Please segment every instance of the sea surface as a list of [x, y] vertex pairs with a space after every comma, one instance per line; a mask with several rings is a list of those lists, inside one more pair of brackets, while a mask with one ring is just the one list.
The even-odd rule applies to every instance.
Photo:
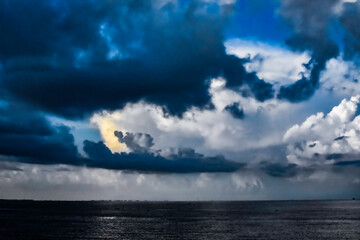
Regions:
[[24, 201], [0, 200], [0, 239], [32, 239], [36, 240], [47, 239], [195, 239], [278, 239], [360, 239], [360, 201], [356, 200], [340, 201], [251, 201], [229, 202], [139, 202], [109, 201]]

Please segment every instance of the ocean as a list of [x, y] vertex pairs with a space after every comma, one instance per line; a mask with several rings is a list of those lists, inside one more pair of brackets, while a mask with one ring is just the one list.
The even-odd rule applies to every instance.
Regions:
[[0, 239], [32, 239], [36, 240], [47, 239], [185, 239], [225, 239], [344, 239], [360, 239], [360, 200], [332, 201], [264, 201], [204, 202], [155, 202], [133, 201], [42, 201], [0, 200]]

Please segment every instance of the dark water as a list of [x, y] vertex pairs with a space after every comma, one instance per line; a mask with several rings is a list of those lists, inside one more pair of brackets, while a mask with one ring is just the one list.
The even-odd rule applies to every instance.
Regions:
[[0, 201], [0, 239], [157, 239], [355, 239], [360, 240], [360, 201], [276, 201], [254, 202], [121, 202], [117, 201], [73, 202], [11, 201]]

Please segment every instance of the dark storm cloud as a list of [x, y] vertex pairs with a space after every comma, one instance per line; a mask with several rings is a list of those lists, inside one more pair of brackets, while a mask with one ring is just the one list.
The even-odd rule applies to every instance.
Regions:
[[313, 144], [309, 144], [308, 147], [312, 148], [316, 146], [316, 143], [311, 143]]
[[[166, 158], [156, 153], [113, 153], [105, 146], [103, 142], [99, 142], [97, 143], [89, 141], [84, 141], [84, 150], [88, 155], [89, 158], [86, 162], [87, 165], [93, 167], [99, 167], [111, 169], [136, 171], [145, 172], [179, 173], [206, 172], [233, 172], [243, 167], [243, 164], [228, 161], [223, 157], [205, 157], [201, 154], [187, 155], [174, 154]], [[179, 152], [183, 152], [185, 151], [180, 149]], [[185, 152], [190, 150], [188, 149], [186, 149]]]
[[153, 139], [150, 135], [141, 133], [123, 133], [119, 131], [114, 132], [120, 142], [124, 143], [131, 152], [129, 153], [113, 153], [101, 142], [96, 143], [86, 140], [84, 143], [84, 150], [88, 157], [80, 155], [77, 148], [74, 143], [74, 138], [68, 127], [51, 125], [41, 114], [27, 107], [10, 105], [6, 108], [0, 108], [0, 170], [2, 169], [9, 170], [1, 161], [9, 161], [30, 163], [37, 164], [63, 164], [121, 170], [126, 170], [146, 172], [180, 173], [199, 172], [233, 172], [243, 167], [243, 164], [233, 162], [226, 160], [223, 156], [210, 157], [206, 157], [189, 148], [178, 149], [165, 157], [160, 155], [161, 150], [152, 151]]
[[326, 155], [326, 159], [329, 160], [334, 160], [343, 158], [344, 155], [340, 153], [334, 153]]
[[344, 161], [335, 163], [334, 165], [339, 166], [355, 166], [360, 167], [360, 160], [355, 160], [351, 161]]
[[[228, 4], [206, 3], [206, 1], [181, 1], [177, 4], [170, 1], [162, 5], [147, 0], [103, 1], [19, 0], [19, 1], [0, 1], [0, 65], [0, 91], [37, 106], [44, 110], [68, 117], [81, 117], [101, 109], [119, 109], [126, 103], [142, 99], [165, 106], [170, 113], [180, 114], [191, 106], [207, 107], [210, 99], [207, 90], [208, 80], [213, 77], [223, 76], [227, 80], [226, 87], [238, 90], [244, 83], [249, 87], [251, 95], [261, 102], [274, 97], [274, 90], [272, 85], [257, 77], [255, 72], [247, 72], [244, 65], [249, 59], [242, 59], [226, 54], [224, 46], [225, 32], [236, 9], [236, 4]], [[339, 50], [328, 30], [336, 20], [348, 32], [344, 43], [346, 56], [351, 57], [358, 55], [360, 34], [357, 25], [359, 19], [360, 3], [345, 3], [343, 12], [335, 14], [334, 8], [339, 4], [340, 0], [283, 0], [279, 13], [293, 29], [293, 35], [286, 43], [296, 51], [310, 50], [312, 57], [305, 67], [311, 72], [309, 77], [302, 77], [292, 85], [281, 87], [277, 97], [294, 102], [302, 101], [311, 97], [319, 86], [320, 75], [329, 59], [338, 56]]]
[[154, 145], [153, 139], [149, 134], [139, 133], [124, 133], [120, 131], [115, 131], [114, 134], [120, 142], [125, 144], [127, 148], [132, 151], [129, 153], [112, 153], [102, 141], [98, 142], [84, 141], [84, 152], [88, 155], [89, 159], [85, 160], [88, 166], [122, 170], [126, 170], [146, 172], [180, 173], [203, 172], [232, 172], [242, 168], [244, 164], [227, 161], [223, 156], [210, 157], [206, 157], [201, 154], [195, 152], [195, 149], [187, 148], [172, 149], [171, 153], [164, 156], [162, 154], [162, 150], [154, 150], [150, 148]]
[[137, 133], [132, 133], [126, 132], [125, 135], [120, 131], [115, 131], [114, 134], [118, 139], [120, 143], [124, 143], [132, 152], [139, 153], [147, 153], [152, 146], [154, 145], [153, 140], [153, 139], [149, 134]]
[[226, 80], [226, 87], [236, 89], [243, 84], [247, 84], [255, 98], [260, 101], [264, 101], [270, 99], [274, 97], [274, 90], [272, 85], [257, 77], [255, 72], [248, 73], [243, 65], [251, 60], [247, 59], [240, 59], [235, 56], [227, 56], [223, 64], [223, 75]]
[[300, 171], [300, 170], [296, 164], [290, 164], [276, 163], [266, 162], [262, 162], [259, 164], [259, 168], [263, 171], [269, 175], [273, 177], [282, 177], [280, 178], [292, 177], [296, 176]]
[[19, 104], [10, 103], [9, 105], [2, 107], [0, 105], [0, 135], [30, 135], [47, 136], [51, 134], [53, 130], [49, 123], [45, 120], [43, 116], [28, 106]]
[[69, 117], [80, 117], [95, 110], [120, 108], [125, 102], [143, 99], [166, 106], [171, 113], [180, 113], [190, 106], [205, 106], [209, 101], [206, 82], [209, 78], [224, 75], [228, 80], [228, 86], [235, 88], [247, 83], [257, 99], [262, 101], [273, 97], [273, 90], [271, 85], [256, 77], [255, 73], [246, 73], [242, 59], [226, 55], [223, 43], [224, 39], [223, 34], [228, 18], [234, 12], [234, 4], [220, 5], [198, 1], [182, 1], [177, 5], [170, 2], [161, 7], [155, 7], [152, 1], [139, 0], [135, 1], [63, 1], [21, 0], [21, 1], [0, 1], [0, 61], [3, 66], [0, 84], [14, 96], [54, 113]]
[[243, 108], [239, 105], [241, 104], [237, 102], [230, 105], [228, 105], [223, 109], [228, 112], [235, 118], [239, 119], [243, 119], [245, 115], [244, 112]]
[[328, 29], [332, 19], [334, 18], [334, 8], [339, 4], [339, 0], [331, 0], [327, 1], [317, 0], [282, 0], [282, 6], [279, 12], [288, 22], [294, 28], [294, 34], [291, 38], [287, 40], [287, 44], [295, 50], [299, 50], [301, 51], [308, 50], [312, 52], [311, 60], [305, 66], [310, 72], [310, 77], [303, 77], [293, 84], [288, 86], [281, 87], [278, 97], [281, 99], [286, 99], [292, 102], [297, 102], [309, 99], [315, 92], [319, 85], [319, 80], [321, 72], [325, 68], [327, 60], [337, 56], [339, 52], [338, 46], [336, 44], [329, 35]]
[[[278, 97], [283, 99], [287, 99], [293, 102], [298, 102], [310, 98], [319, 86], [319, 80], [321, 72], [326, 67], [326, 61], [339, 55], [339, 46], [344, 49], [344, 58], [348, 60], [355, 60], [359, 63], [360, 51], [360, 31], [358, 25], [360, 21], [360, 2], [343, 2], [339, 0], [331, 0], [327, 1], [317, 0], [282, 0], [282, 6], [279, 12], [288, 22], [294, 28], [294, 34], [291, 38], [287, 40], [287, 44], [294, 49], [301, 51], [308, 50], [312, 52], [312, 57], [309, 63], [305, 65], [310, 72], [310, 77], [303, 77], [292, 85], [281, 87]], [[336, 43], [333, 39], [337, 39]]]
[[360, 2], [356, 2], [352, 3], [348, 2], [344, 4], [343, 9], [344, 9], [340, 19], [341, 24], [343, 25], [348, 32], [348, 34], [346, 37], [345, 54], [345, 58], [348, 59], [355, 57], [359, 58], [360, 56], [360, 31], [359, 27], [360, 17]]
[[360, 154], [358, 153], [342, 153], [344, 154], [338, 153], [334, 153], [332, 154], [326, 155], [326, 159], [335, 161], [334, 166], [344, 167], [349, 166], [353, 166], [360, 167]]
[[340, 153], [322, 154], [318, 154], [318, 153], [313, 157], [317, 159], [313, 159], [316, 160], [322, 159], [332, 161], [334, 166], [342, 167], [351, 166], [360, 166], [360, 160], [359, 162], [360, 157], [359, 153]]
[[13, 157], [14, 161], [44, 164], [69, 163], [70, 164], [80, 164], [77, 149], [74, 144], [74, 139], [68, 127], [64, 126], [53, 126], [39, 113], [27, 106], [10, 104], [10, 105], [4, 108], [0, 108], [0, 155], [9, 157]]
[[349, 137], [345, 136], [338, 136], [340, 137], [336, 137], [334, 140], [334, 141], [338, 141], [343, 140]]

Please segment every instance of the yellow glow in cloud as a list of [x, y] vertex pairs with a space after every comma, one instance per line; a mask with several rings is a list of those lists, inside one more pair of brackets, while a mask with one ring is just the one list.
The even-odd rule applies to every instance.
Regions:
[[109, 119], [103, 118], [98, 118], [96, 122], [99, 128], [102, 137], [106, 146], [113, 152], [121, 152], [125, 151], [126, 147], [125, 145], [119, 142], [117, 137], [114, 135], [114, 131], [119, 130], [119, 129], [114, 122]]

